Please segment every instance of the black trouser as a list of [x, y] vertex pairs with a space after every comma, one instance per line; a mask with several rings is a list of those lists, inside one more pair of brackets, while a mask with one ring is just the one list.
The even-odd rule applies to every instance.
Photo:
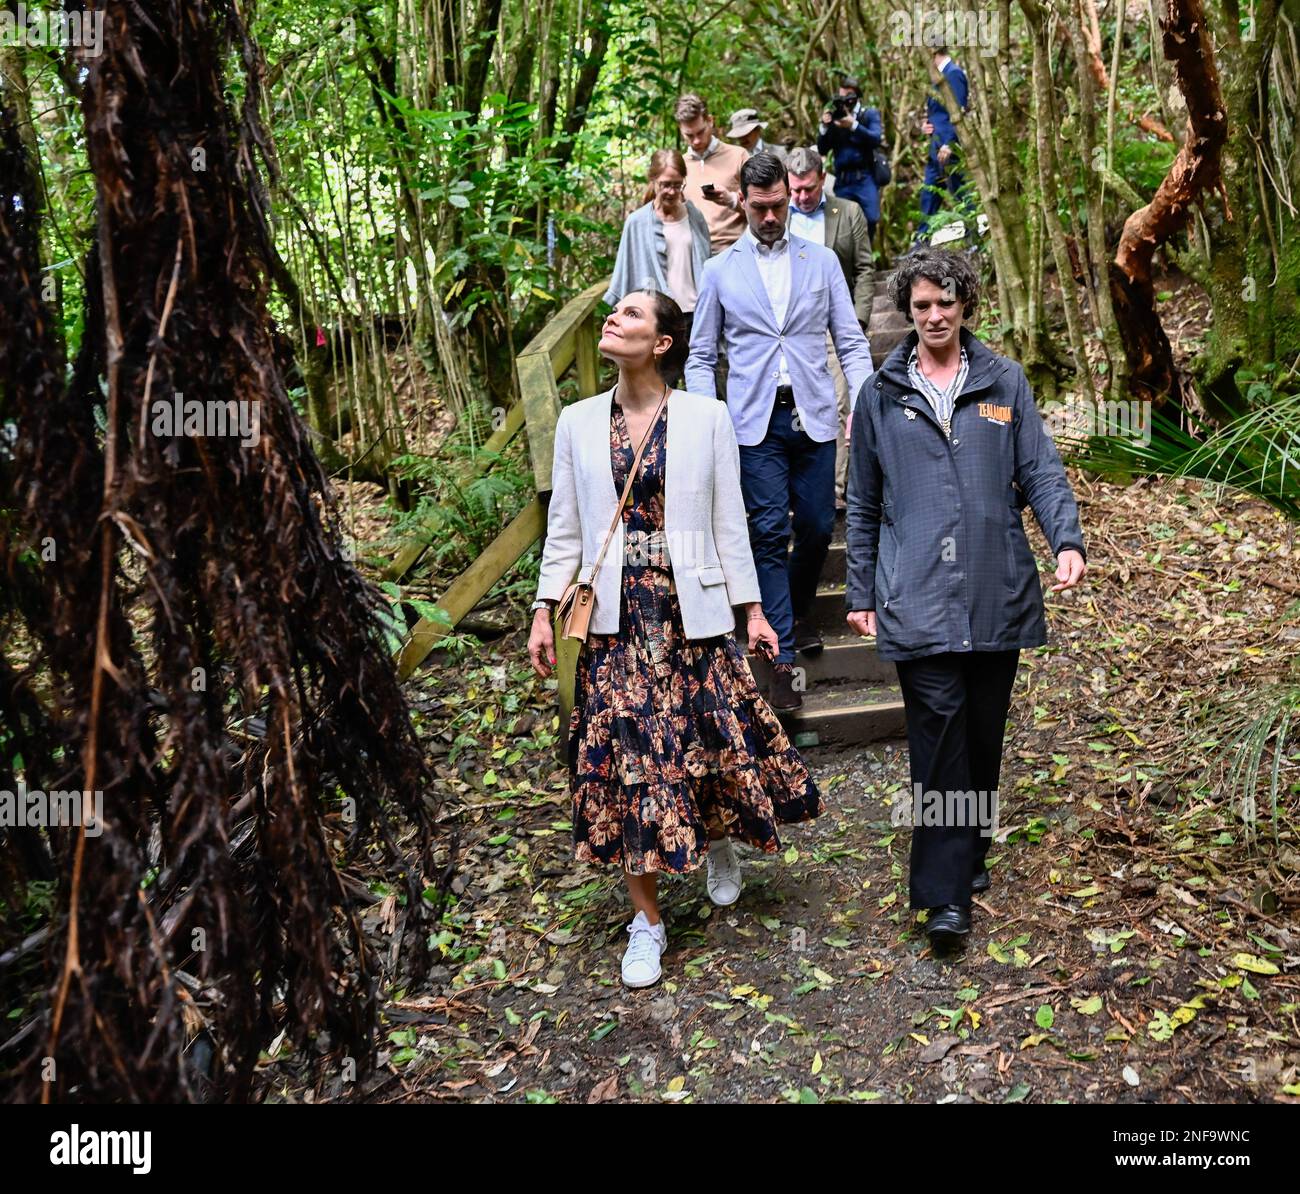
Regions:
[[[943, 653], [896, 664], [905, 705], [910, 758], [911, 798], [920, 784], [922, 793], [992, 793], [998, 789], [1005, 724], [1018, 662], [1018, 650], [999, 652]], [[911, 840], [910, 907], [931, 909], [945, 904], [970, 905], [970, 881], [982, 866], [992, 840], [977, 824], [922, 825], [919, 811]]]

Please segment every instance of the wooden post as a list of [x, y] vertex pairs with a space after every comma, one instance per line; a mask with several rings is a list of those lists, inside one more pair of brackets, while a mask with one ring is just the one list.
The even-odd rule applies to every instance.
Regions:
[[596, 349], [598, 339], [595, 329], [594, 314], [583, 321], [575, 331], [575, 355], [579, 397], [584, 398], [596, 394], [598, 385], [598, 355]]
[[524, 353], [515, 360], [533, 470], [535, 487], [539, 493], [549, 493], [552, 480], [554, 433], [560, 410], [559, 394], [550, 359], [543, 353]]

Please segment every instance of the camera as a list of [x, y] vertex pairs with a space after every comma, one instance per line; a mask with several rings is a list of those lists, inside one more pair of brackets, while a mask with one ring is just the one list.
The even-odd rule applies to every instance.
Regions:
[[838, 95], [831, 98], [830, 109], [833, 121], [838, 121], [849, 115], [855, 106], [855, 97]]

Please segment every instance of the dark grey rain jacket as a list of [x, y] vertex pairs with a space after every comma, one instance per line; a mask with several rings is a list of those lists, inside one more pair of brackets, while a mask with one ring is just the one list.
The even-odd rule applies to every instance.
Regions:
[[993, 352], [964, 328], [960, 332], [970, 368], [946, 437], [927, 399], [910, 382], [906, 364], [918, 338], [913, 331], [862, 387], [852, 418], [847, 499], [847, 609], [876, 611], [878, 654], [885, 660], [907, 660], [945, 652], [997, 651], [1038, 646], [1047, 640], [1039, 572], [1022, 524], [1023, 507], [1030, 505], [1054, 554], [1073, 547], [1086, 555], [1077, 506], [1060, 458], [1019, 364]]

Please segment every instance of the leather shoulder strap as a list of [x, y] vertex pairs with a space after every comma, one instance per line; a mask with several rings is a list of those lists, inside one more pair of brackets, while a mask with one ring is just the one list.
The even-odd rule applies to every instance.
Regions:
[[668, 398], [669, 390], [665, 386], [665, 391], [635, 454], [633, 463], [625, 483], [622, 494], [609, 529], [593, 567], [590, 582], [594, 586], [595, 578], [611, 541], [614, 531], [621, 521], [621, 517], [630, 495], [633, 483], [639, 469], [643, 454], [649, 439], [659, 419], [660, 414]]

